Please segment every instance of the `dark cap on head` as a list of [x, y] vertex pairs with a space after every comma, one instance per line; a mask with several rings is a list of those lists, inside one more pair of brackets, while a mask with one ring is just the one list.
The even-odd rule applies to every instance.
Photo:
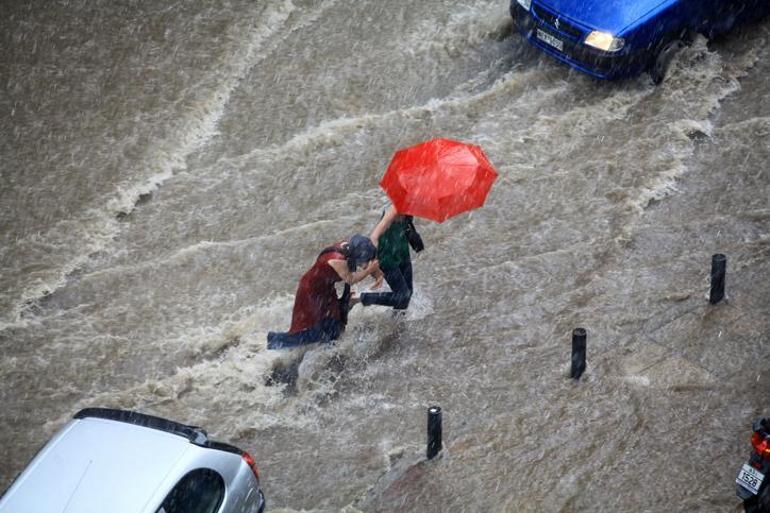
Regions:
[[377, 249], [369, 238], [360, 234], [356, 234], [351, 236], [348, 242], [348, 256], [347, 260], [349, 269], [354, 270], [359, 266], [364, 264], [376, 258], [377, 253]]

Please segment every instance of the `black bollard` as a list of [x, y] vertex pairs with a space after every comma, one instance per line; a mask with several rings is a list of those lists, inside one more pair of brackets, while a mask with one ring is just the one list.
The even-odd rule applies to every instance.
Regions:
[[586, 368], [586, 330], [582, 328], [575, 328], [572, 333], [572, 348], [571, 371], [570, 375], [572, 379], [579, 380]]
[[716, 304], [724, 298], [725, 294], [726, 261], [726, 256], [723, 254], [714, 254], [712, 257], [711, 280], [710, 296], [709, 300], [711, 304]]
[[433, 406], [428, 409], [427, 426], [427, 435], [428, 439], [427, 444], [427, 457], [429, 460], [435, 457], [442, 449], [442, 419], [441, 408], [437, 406]]

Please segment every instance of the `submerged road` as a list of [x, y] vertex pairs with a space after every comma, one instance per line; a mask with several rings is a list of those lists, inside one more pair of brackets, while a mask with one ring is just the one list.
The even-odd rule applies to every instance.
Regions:
[[[506, 2], [312, 0], [132, 2], [70, 0], [42, 5], [5, 2], [0, 20], [0, 174], [0, 448], [0, 488], [6, 487], [48, 437], [82, 407], [99, 406], [134, 409], [204, 427], [215, 437], [244, 447], [257, 458], [271, 512], [394, 512], [722, 512], [735, 510], [734, 476], [748, 454], [751, 420], [767, 413], [770, 388], [770, 171], [769, 20], [709, 44], [700, 39], [681, 53], [664, 85], [653, 87], [646, 77], [615, 83], [598, 83], [544, 57], [511, 34]], [[415, 294], [407, 316], [397, 319], [384, 309], [355, 307], [347, 333], [336, 345], [285, 352], [265, 351], [265, 332], [288, 328], [296, 281], [325, 244], [373, 228], [386, 202], [378, 182], [395, 149], [441, 135], [480, 144], [500, 173], [484, 208], [441, 224], [417, 221], [427, 249], [414, 260]], [[425, 411], [432, 403], [443, 406], [445, 449], [439, 459], [425, 464]], [[588, 367], [579, 384], [569, 380], [570, 333], [578, 325], [588, 332]], [[713, 253], [727, 254], [727, 301], [712, 307], [707, 298]]]

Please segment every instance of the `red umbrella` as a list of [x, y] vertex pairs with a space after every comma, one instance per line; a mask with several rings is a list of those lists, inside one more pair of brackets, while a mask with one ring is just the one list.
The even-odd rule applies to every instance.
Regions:
[[446, 139], [434, 139], [396, 152], [380, 184], [383, 189], [388, 195], [399, 213], [417, 216], [442, 222], [448, 218], [466, 211], [482, 206], [493, 182], [497, 178], [497, 173], [479, 146]]

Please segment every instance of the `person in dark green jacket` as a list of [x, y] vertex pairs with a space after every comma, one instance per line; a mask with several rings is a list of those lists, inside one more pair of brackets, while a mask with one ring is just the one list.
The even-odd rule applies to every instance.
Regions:
[[403, 310], [408, 308], [413, 291], [413, 280], [409, 241], [407, 231], [410, 227], [411, 220], [405, 216], [398, 213], [394, 206], [390, 206], [384, 213], [382, 218], [370, 235], [371, 241], [377, 246], [379, 265], [382, 274], [376, 277], [380, 284], [383, 277], [390, 287], [392, 292], [361, 293], [360, 301], [363, 306], [376, 305], [389, 306], [397, 310]]

